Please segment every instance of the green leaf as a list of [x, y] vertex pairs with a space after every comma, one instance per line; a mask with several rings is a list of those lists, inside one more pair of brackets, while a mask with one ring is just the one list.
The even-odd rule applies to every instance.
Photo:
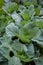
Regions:
[[22, 65], [22, 64], [19, 58], [18, 58], [14, 56], [15, 57], [13, 57], [9, 60], [8, 65]]
[[[3, 37], [4, 38], [0, 38], [0, 42], [3, 44], [0, 46], [0, 51], [5, 58], [8, 59], [11, 57], [9, 55], [10, 51], [9, 44], [8, 44], [10, 41], [10, 39]], [[7, 51], [7, 52], [6, 53], [6, 51]]]
[[0, 53], [2, 53], [2, 54], [5, 58], [9, 60], [11, 58], [10, 53], [11, 50], [16, 56], [16, 53], [12, 48], [10, 44], [11, 40], [10, 38], [5, 36], [5, 37], [0, 38], [0, 42], [3, 44], [0, 46]]
[[14, 23], [10, 23], [6, 28], [6, 34], [9, 36], [14, 36], [19, 33], [19, 30], [17, 26], [16, 27]]
[[24, 27], [20, 29], [18, 37], [22, 40], [20, 41], [22, 41], [26, 43], [29, 43], [30, 42], [32, 38], [36, 36], [39, 30], [37, 27], [34, 27], [34, 24], [30, 22], [31, 23], [26, 23], [28, 24], [24, 25]]
[[11, 16], [13, 19], [14, 21], [15, 19], [15, 24], [17, 24], [18, 25], [21, 21], [22, 19], [20, 15], [15, 12], [13, 12]]
[[35, 42], [36, 42], [38, 46], [41, 46], [39, 47], [43, 48], [43, 29], [40, 31], [39, 32], [36, 36], [36, 37], [31, 40]]
[[20, 14], [24, 12], [26, 9], [26, 7], [22, 5], [20, 5], [18, 9], [18, 10]]
[[35, 60], [35, 64], [38, 65], [43, 65], [43, 56], [41, 57], [39, 57], [38, 60]]
[[35, 15], [39, 15], [40, 14], [41, 6], [39, 6], [35, 8]]
[[[16, 5], [18, 4], [14, 2], [10, 2], [6, 4], [4, 8], [7, 12], [11, 14], [12, 13], [18, 9], [19, 5]], [[11, 7], [12, 7], [12, 8], [11, 9]]]
[[28, 13], [27, 10], [25, 12], [20, 15], [22, 16], [24, 20], [29, 20], [30, 18]]
[[29, 22], [31, 21], [29, 21], [24, 20], [19, 23], [24, 26], [26, 24]]
[[43, 21], [36, 21], [35, 23], [38, 28], [43, 28]]
[[32, 43], [28, 45], [28, 53], [31, 57], [35, 57], [34, 56], [35, 53], [33, 44]]
[[23, 12], [22, 14], [21, 12], [21, 16], [23, 17], [23, 19], [28, 21], [29, 20], [33, 18], [35, 14], [34, 7], [34, 5], [30, 5], [27, 10], [26, 8]]
[[4, 0], [0, 0], [0, 7], [1, 9], [4, 4]]
[[22, 51], [26, 52], [27, 51], [27, 47], [23, 44], [20, 43], [19, 40], [16, 40], [10, 44], [13, 49], [19, 52], [24, 52]]
[[43, 15], [43, 8], [41, 8], [40, 13], [40, 15]]

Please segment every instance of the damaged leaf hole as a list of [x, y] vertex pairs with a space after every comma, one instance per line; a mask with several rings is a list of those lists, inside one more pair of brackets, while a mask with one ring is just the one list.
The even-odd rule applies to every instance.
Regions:
[[20, 43], [25, 44], [24, 42], [19, 39], [19, 41]]
[[2, 45], [1, 41], [0, 40], [0, 45]]
[[15, 40], [19, 38], [15, 36], [14, 36], [13, 35], [12, 40]]
[[25, 65], [35, 65], [35, 62], [33, 61], [29, 61], [31, 62], [26, 62]]
[[17, 13], [20, 13], [20, 11], [17, 11]]
[[12, 57], [14, 56], [14, 53], [11, 51], [10, 50], [9, 56]]

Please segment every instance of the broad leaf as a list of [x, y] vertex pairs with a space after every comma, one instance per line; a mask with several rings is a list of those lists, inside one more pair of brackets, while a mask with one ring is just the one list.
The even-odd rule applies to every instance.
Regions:
[[8, 65], [22, 65], [22, 64], [19, 58], [15, 57], [13, 57], [9, 60]]
[[20, 32], [17, 31], [19, 31], [18, 27], [17, 26], [16, 27], [14, 23], [10, 23], [6, 28], [6, 32], [8, 36], [14, 36]]

